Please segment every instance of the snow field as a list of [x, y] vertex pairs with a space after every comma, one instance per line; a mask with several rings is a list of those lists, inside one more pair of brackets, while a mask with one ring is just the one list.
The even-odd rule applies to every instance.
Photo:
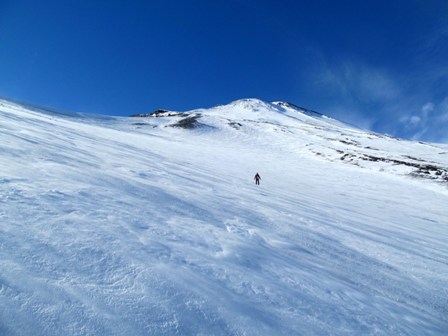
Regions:
[[[447, 189], [442, 185], [323, 159], [312, 154], [305, 145], [309, 143], [320, 151], [328, 144], [327, 135], [312, 127], [303, 128], [257, 104], [265, 119], [274, 120], [278, 125], [260, 123], [244, 105], [242, 110], [224, 118], [241, 122], [241, 130], [224, 127], [222, 113], [227, 107], [218, 108], [218, 116], [203, 110], [203, 120], [216, 128], [212, 131], [136, 127], [128, 118], [96, 121], [47, 115], [5, 102], [0, 107], [1, 154], [0, 177], [0, 334], [15, 335], [352, 335], [445, 335], [447, 330], [448, 247]], [[385, 139], [367, 140], [388, 154], [415, 148], [419, 155], [434, 157], [432, 148]], [[262, 176], [261, 187], [254, 186], [252, 179], [257, 170]], [[331, 128], [336, 137], [341, 137], [339, 128]], [[166, 120], [150, 120], [161, 127]]]

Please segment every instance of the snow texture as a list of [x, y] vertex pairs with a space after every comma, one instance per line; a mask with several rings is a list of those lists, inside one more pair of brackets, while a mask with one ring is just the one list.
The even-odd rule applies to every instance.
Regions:
[[[448, 145], [405, 141], [360, 130], [314, 112], [281, 102], [269, 103], [247, 98], [227, 105], [151, 118], [117, 118], [59, 114], [1, 100], [0, 110], [0, 335], [383, 335], [448, 335]], [[253, 177], [258, 170], [262, 178], [260, 187], [254, 184]], [[193, 120], [194, 127], [179, 127]]]

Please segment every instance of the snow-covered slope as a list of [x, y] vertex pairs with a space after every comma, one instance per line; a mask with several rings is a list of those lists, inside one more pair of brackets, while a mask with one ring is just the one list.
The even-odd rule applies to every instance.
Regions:
[[[448, 191], [447, 186], [448, 146], [404, 141], [366, 132], [313, 112], [283, 102], [268, 103], [251, 99], [213, 108], [190, 111], [186, 114], [167, 113], [165, 117], [135, 118], [99, 118], [53, 114], [0, 100], [0, 335], [446, 335], [448, 328]], [[252, 179], [257, 171], [262, 175], [261, 186], [255, 186]]]

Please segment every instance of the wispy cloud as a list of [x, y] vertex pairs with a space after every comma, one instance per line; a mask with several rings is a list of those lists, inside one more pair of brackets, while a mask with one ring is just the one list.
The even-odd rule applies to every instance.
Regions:
[[419, 50], [419, 58], [422, 59], [428, 58], [428, 56], [435, 57], [433, 56], [445, 58], [448, 50], [448, 44], [447, 46], [448, 36], [448, 25], [446, 24], [439, 27], [436, 30], [432, 31], [430, 35], [426, 35], [424, 41], [422, 41], [421, 46], [422, 46]]
[[331, 108], [331, 115], [339, 120], [362, 129], [367, 130], [373, 130], [376, 121], [374, 116], [370, 116], [366, 114], [360, 113], [360, 111], [354, 108], [348, 106], [340, 105], [339, 106], [333, 105]]
[[[316, 72], [314, 83], [315, 87], [326, 94], [328, 98], [327, 111], [337, 118], [363, 128], [404, 138], [422, 141], [441, 142], [448, 142], [448, 96], [441, 100], [435, 99], [431, 90], [419, 91], [407, 83], [417, 78], [421, 78], [421, 74], [409, 74], [401, 77], [381, 68], [353, 62], [344, 63], [330, 66], [326, 64], [320, 68], [320, 72]], [[434, 84], [438, 77], [434, 77], [427, 85]]]
[[424, 140], [438, 142], [448, 142], [448, 96], [440, 102], [436, 104], [432, 102], [428, 102], [422, 106], [418, 114], [411, 114], [403, 116], [400, 120], [404, 127], [414, 140]]
[[384, 126], [388, 131], [398, 136], [414, 140], [444, 143], [448, 143], [448, 96], [440, 101], [431, 101], [418, 106], [416, 102], [407, 100], [404, 97], [402, 102], [397, 103], [393, 108], [397, 113], [392, 114], [397, 116], [397, 123], [394, 123], [393, 119], [390, 120], [388, 125]]
[[379, 123], [384, 118], [384, 114], [388, 114], [385, 110], [384, 106], [392, 106], [402, 95], [402, 91], [396, 80], [386, 70], [354, 62], [345, 62], [340, 64], [332, 65], [327, 64], [322, 56], [322, 61], [318, 71], [313, 71], [313, 86], [325, 96], [326, 104], [324, 112], [328, 113], [342, 121], [352, 124], [364, 129], [375, 130], [375, 125]]
[[349, 62], [337, 66], [329, 67], [325, 67], [319, 75], [316, 81], [318, 85], [324, 85], [347, 98], [361, 102], [366, 103], [390, 101], [400, 95], [400, 88], [389, 74], [385, 70]]

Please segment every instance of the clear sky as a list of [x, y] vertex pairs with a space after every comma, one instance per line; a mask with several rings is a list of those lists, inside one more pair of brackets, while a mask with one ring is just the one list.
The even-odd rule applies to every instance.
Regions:
[[0, 0], [0, 96], [65, 110], [117, 115], [148, 113], [160, 108], [182, 111], [228, 103], [239, 98], [259, 98], [267, 101], [284, 100], [368, 129], [410, 139], [448, 143], [448, 0], [442, 0], [295, 0], [156, 0], [138, 1], [50, 0], [44, 1]]

